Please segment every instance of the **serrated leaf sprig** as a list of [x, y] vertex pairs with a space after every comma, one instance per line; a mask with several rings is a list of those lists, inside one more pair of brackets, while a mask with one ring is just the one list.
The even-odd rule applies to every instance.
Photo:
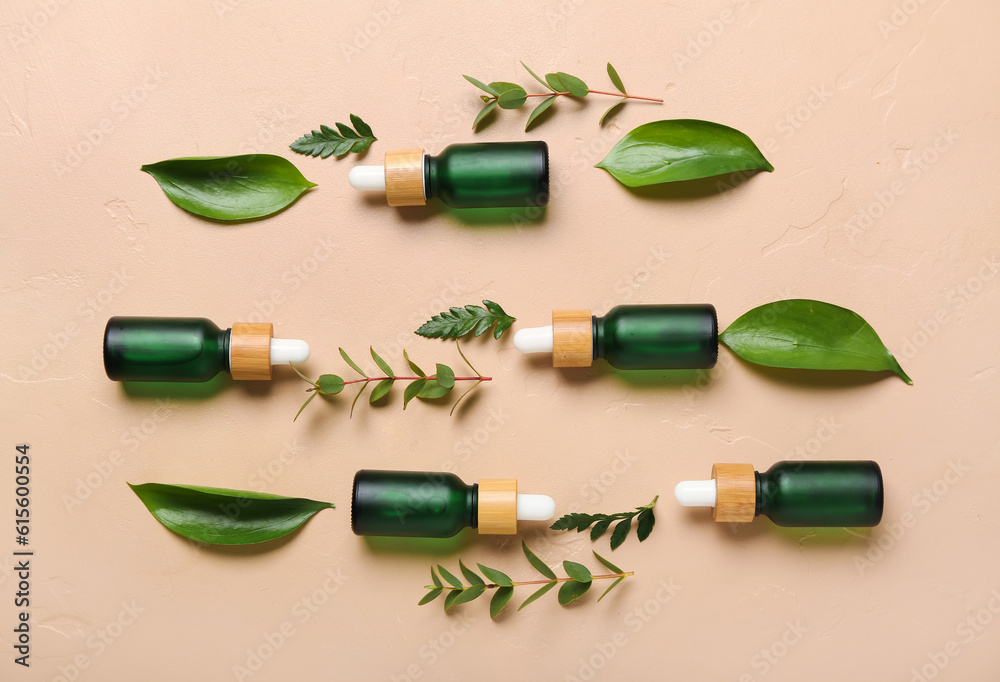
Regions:
[[370, 126], [359, 117], [350, 113], [350, 119], [355, 128], [339, 122], [336, 123], [337, 132], [326, 125], [321, 125], [319, 130], [314, 130], [293, 142], [290, 147], [293, 151], [314, 157], [318, 156], [324, 159], [330, 156], [341, 157], [351, 152], [360, 153], [368, 149], [373, 142], [377, 140]]
[[493, 301], [483, 300], [484, 307], [470, 304], [463, 307], [452, 307], [448, 310], [434, 316], [413, 333], [427, 338], [456, 339], [472, 333], [477, 338], [493, 326], [493, 337], [498, 340], [502, 335], [516, 321], [514, 317], [507, 315], [501, 306]]
[[635, 508], [635, 511], [623, 512], [612, 514], [594, 513], [596, 514], [578, 513], [565, 514], [549, 527], [554, 530], [574, 530], [581, 532], [593, 526], [590, 533], [591, 540], [595, 541], [607, 532], [613, 523], [617, 521], [611, 536], [610, 547], [613, 551], [622, 544], [628, 536], [633, 518], [638, 517], [636, 525], [636, 535], [641, 543], [650, 535], [655, 523], [655, 518], [653, 510], [658, 499], [658, 494], [649, 504]]
[[454, 606], [472, 601], [483, 595], [488, 590], [496, 590], [491, 600], [490, 611], [491, 618], [495, 619], [511, 600], [515, 587], [526, 585], [542, 585], [526, 598], [518, 608], [518, 612], [562, 582], [557, 599], [563, 607], [582, 597], [596, 580], [610, 579], [614, 580], [597, 600], [598, 602], [627, 577], [634, 575], [632, 571], [626, 572], [595, 552], [597, 560], [614, 573], [594, 575], [585, 565], [570, 561], [563, 561], [563, 567], [568, 577], [561, 578], [522, 541], [522, 549], [528, 561], [545, 578], [540, 580], [514, 581], [506, 574], [496, 569], [477, 564], [485, 579], [460, 561], [460, 572], [468, 584], [439, 564], [436, 571], [431, 567], [432, 584], [423, 586], [429, 591], [419, 600], [418, 605], [427, 604], [444, 594], [444, 607], [446, 611]]
[[465, 79], [488, 94], [480, 96], [485, 105], [476, 116], [472, 126], [474, 131], [482, 121], [498, 107], [504, 109], [516, 109], [522, 107], [531, 97], [543, 97], [542, 101], [537, 105], [528, 117], [525, 127], [526, 132], [540, 115], [554, 103], [557, 97], [563, 96], [582, 98], [590, 94], [605, 95], [619, 98], [600, 118], [599, 125], [603, 125], [609, 114], [630, 99], [661, 103], [663, 99], [638, 96], [628, 94], [619, 75], [611, 63], [607, 63], [607, 74], [618, 92], [610, 92], [590, 89], [582, 79], [564, 72], [546, 73], [544, 80], [522, 61], [522, 67], [549, 92], [529, 93], [520, 85], [509, 82], [497, 81], [486, 84], [468, 75], [462, 75]]
[[308, 404], [318, 395], [336, 395], [343, 391], [346, 385], [358, 384], [362, 385], [351, 405], [351, 417], [358, 401], [370, 383], [377, 382], [369, 396], [369, 403], [374, 403], [386, 396], [397, 381], [410, 381], [404, 391], [403, 410], [413, 398], [434, 399], [443, 397], [452, 391], [458, 381], [475, 381], [453, 404], [450, 414], [454, 414], [458, 405], [476, 386], [485, 381], [491, 381], [492, 377], [484, 376], [472, 366], [456, 341], [456, 347], [461, 357], [476, 376], [455, 376], [454, 370], [447, 365], [437, 363], [433, 374], [429, 375], [412, 360], [404, 349], [403, 356], [415, 376], [401, 376], [395, 374], [388, 363], [370, 346], [371, 357], [385, 375], [370, 376], [352, 359], [343, 348], [339, 348], [341, 356], [350, 367], [360, 374], [362, 378], [345, 381], [340, 375], [328, 374], [320, 375], [315, 381], [308, 378], [291, 363], [292, 368], [300, 377], [312, 386], [306, 390], [310, 395], [299, 409], [293, 421], [297, 419]]

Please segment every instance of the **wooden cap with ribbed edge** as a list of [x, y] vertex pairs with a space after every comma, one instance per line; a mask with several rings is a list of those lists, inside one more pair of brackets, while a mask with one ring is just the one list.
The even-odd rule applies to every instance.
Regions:
[[234, 380], [270, 380], [272, 375], [272, 368], [270, 354], [270, 342], [273, 335], [273, 325], [269, 323], [234, 323], [231, 328], [230, 343], [230, 371]]
[[713, 520], [720, 522], [749, 522], [754, 519], [756, 510], [756, 485], [755, 470], [751, 464], [720, 463], [712, 466], [712, 478], [716, 483], [716, 504], [713, 510]]
[[512, 535], [517, 533], [517, 481], [513, 479], [483, 479], [478, 482], [478, 506], [477, 510], [478, 522], [478, 532], [485, 534]]
[[553, 341], [553, 367], [590, 367], [593, 362], [593, 327], [591, 310], [574, 309], [572, 310], [553, 310], [552, 317]]
[[426, 205], [426, 201], [424, 189], [424, 151], [420, 149], [388, 150], [384, 158], [384, 172], [387, 203], [391, 206], [421, 206]]

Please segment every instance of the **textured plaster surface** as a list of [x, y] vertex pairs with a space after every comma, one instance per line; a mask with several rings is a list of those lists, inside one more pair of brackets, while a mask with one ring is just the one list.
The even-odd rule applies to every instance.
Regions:
[[[9, 534], [0, 537], [0, 680], [515, 679], [548, 680], [995, 680], [1000, 663], [998, 355], [998, 5], [990, 2], [644, 2], [334, 3], [9, 0], [0, 11], [0, 145], [3, 161], [0, 290], [5, 351], [0, 359], [0, 504]], [[99, 348], [109, 315], [204, 315], [218, 322], [270, 319], [280, 334], [312, 342], [308, 372], [349, 374], [336, 349], [341, 345], [360, 361], [371, 344], [399, 368], [404, 347], [421, 363], [461, 364], [454, 347], [410, 334], [429, 315], [450, 306], [494, 298], [526, 325], [544, 324], [554, 306], [605, 310], [618, 303], [712, 302], [724, 326], [755, 305], [786, 297], [813, 297], [853, 309], [870, 321], [916, 382], [911, 388], [890, 374], [814, 374], [753, 368], [724, 350], [712, 372], [623, 374], [602, 367], [569, 372], [517, 355], [509, 337], [466, 344], [472, 362], [493, 378], [454, 418], [440, 405], [361, 404], [349, 421], [346, 397], [316, 402], [293, 424], [305, 385], [284, 369], [268, 384], [125, 388], [104, 376]], [[519, 550], [523, 538], [552, 566], [571, 558], [595, 567], [587, 537], [526, 527], [518, 538], [462, 536], [454, 543], [366, 542], [349, 532], [350, 479], [362, 467], [452, 470], [464, 478], [515, 477], [523, 490], [553, 494], [560, 510], [620, 511], [661, 495], [655, 532], [642, 546], [631, 537], [611, 558], [637, 574], [598, 605], [594, 595], [565, 610], [552, 596], [492, 623], [480, 601], [444, 614], [439, 605], [416, 607], [432, 563], [482, 562], [519, 577], [534, 577]], [[554, 196], [543, 217], [469, 216], [435, 207], [400, 212], [352, 191], [345, 179], [356, 159], [309, 159], [286, 149], [300, 133], [361, 114], [380, 137], [364, 160], [377, 163], [386, 149], [424, 146], [432, 154], [453, 142], [545, 139], [550, 145]], [[712, 523], [708, 510], [680, 510], [670, 494], [678, 479], [706, 477], [714, 461], [770, 463], [796, 458], [877, 459], [887, 485], [884, 522], [874, 530], [778, 529], [765, 520], [739, 527]], [[593, 166], [627, 129], [660, 118], [702, 118], [735, 126], [755, 139], [776, 169], [720, 191], [715, 182], [630, 191]], [[296, 535], [274, 546], [222, 550], [192, 545], [155, 523], [125, 482], [175, 482], [258, 490], [335, 501]], [[319, 185], [280, 216], [236, 225], [207, 222], [176, 208], [139, 166], [174, 156], [281, 153]], [[610, 101], [558, 102], [539, 128], [523, 133], [527, 110], [503, 113], [473, 136], [477, 93], [460, 75], [532, 84], [519, 59], [539, 71], [566, 70], [605, 90], [604, 62], [612, 60], [631, 92], [666, 98], [666, 105], [628, 104], [601, 130], [596, 121]], [[31, 670], [13, 665], [13, 454], [18, 442], [30, 442], [32, 458]]]

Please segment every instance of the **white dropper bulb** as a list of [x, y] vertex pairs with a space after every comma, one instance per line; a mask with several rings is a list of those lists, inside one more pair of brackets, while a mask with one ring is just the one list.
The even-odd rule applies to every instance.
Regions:
[[674, 490], [674, 494], [677, 502], [683, 506], [691, 506], [716, 507], [717, 488], [715, 478], [710, 480], [692, 481], [685, 481], [678, 483]]
[[306, 341], [295, 339], [286, 339], [272, 338], [270, 341], [270, 361], [272, 365], [286, 364], [290, 362], [297, 363], [305, 362], [310, 356], [310, 347]]
[[553, 328], [550, 324], [549, 326], [521, 329], [515, 333], [513, 341], [516, 348], [523, 353], [533, 353], [552, 352], [554, 347], [554, 341]]
[[516, 509], [516, 519], [520, 520], [543, 521], [551, 519], [555, 512], [555, 502], [550, 496], [533, 494], [517, 494]]
[[385, 171], [384, 166], [370, 166], [362, 165], [353, 167], [349, 173], [349, 183], [356, 189], [364, 191], [386, 191]]

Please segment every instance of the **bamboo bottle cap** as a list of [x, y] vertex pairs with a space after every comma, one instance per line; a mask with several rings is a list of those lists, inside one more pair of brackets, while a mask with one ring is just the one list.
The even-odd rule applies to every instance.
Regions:
[[554, 310], [552, 314], [553, 349], [553, 367], [590, 367], [593, 362], [593, 325], [591, 311], [582, 309], [572, 310]]
[[273, 325], [269, 323], [233, 323], [230, 339], [230, 371], [234, 380], [271, 380], [271, 367], [270, 346], [273, 333]]
[[420, 149], [408, 149], [406, 150], [390, 150], [385, 153], [384, 162], [385, 187], [387, 202], [389, 206], [420, 206], [427, 205], [424, 190], [424, 151]]
[[478, 531], [483, 534], [512, 535], [517, 533], [517, 481], [513, 479], [483, 479], [478, 482]]
[[754, 519], [756, 510], [756, 479], [753, 464], [744, 464], [718, 463], [713, 465], [712, 476], [716, 483], [716, 503], [713, 509], [713, 520], [720, 522], [749, 522]]

